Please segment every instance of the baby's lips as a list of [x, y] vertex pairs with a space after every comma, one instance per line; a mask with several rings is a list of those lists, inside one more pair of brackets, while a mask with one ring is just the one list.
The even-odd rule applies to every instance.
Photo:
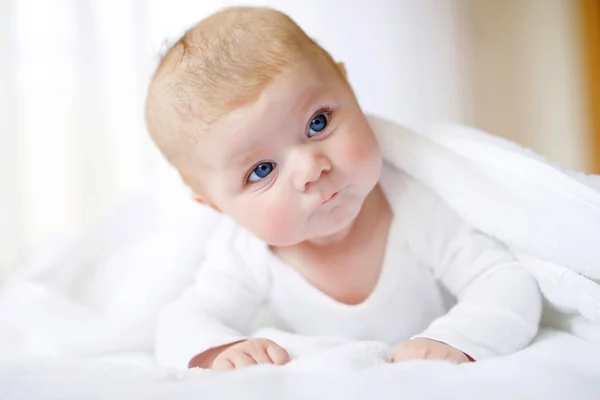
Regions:
[[333, 199], [339, 194], [339, 191], [336, 191], [324, 197], [324, 201], [323, 199], [322, 204], [324, 204]]

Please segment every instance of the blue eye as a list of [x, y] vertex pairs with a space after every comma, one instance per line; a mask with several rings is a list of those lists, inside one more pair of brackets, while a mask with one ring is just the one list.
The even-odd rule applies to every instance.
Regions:
[[309, 125], [308, 137], [312, 137], [316, 135], [325, 129], [329, 121], [329, 115], [325, 113], [320, 113], [313, 118]]
[[274, 170], [275, 166], [275, 164], [271, 162], [262, 162], [255, 168], [251, 174], [248, 179], [249, 182], [256, 182], [266, 177]]

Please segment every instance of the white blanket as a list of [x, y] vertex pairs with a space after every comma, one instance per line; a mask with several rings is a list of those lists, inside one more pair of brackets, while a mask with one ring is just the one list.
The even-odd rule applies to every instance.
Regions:
[[[564, 170], [511, 143], [462, 126], [442, 126], [410, 130], [373, 117], [372, 121], [386, 159], [434, 190], [471, 225], [508, 244], [518, 254], [537, 279], [548, 301], [545, 323], [572, 335], [545, 340], [519, 355], [458, 368], [439, 363], [409, 363], [403, 367], [386, 364], [390, 349], [378, 342], [351, 343], [338, 338], [300, 338], [273, 331], [267, 333], [289, 348], [295, 361], [283, 369], [263, 368], [209, 379], [194, 372], [178, 372], [169, 393], [184, 394], [185, 387], [203, 391], [203, 399], [223, 385], [215, 383], [229, 380], [263, 395], [270, 393], [264, 385], [275, 385], [284, 377], [290, 383], [279, 388], [307, 393], [307, 388], [342, 391], [351, 399], [356, 385], [367, 384], [401, 393], [435, 397], [466, 384], [473, 396], [489, 386], [501, 393], [509, 383], [530, 391], [546, 390], [558, 373], [574, 368], [565, 379], [583, 393], [598, 393], [598, 372], [591, 370], [590, 360], [600, 360], [600, 261], [600, 177], [585, 176]], [[122, 387], [146, 393], [155, 377], [160, 382], [174, 373], [152, 367], [153, 324], [157, 310], [185, 287], [202, 257], [202, 246], [219, 217], [213, 212], [194, 206], [174, 177], [167, 177], [157, 191], [144, 192], [120, 209], [115, 216], [89, 235], [67, 245], [63, 250], [41, 257], [4, 284], [0, 293], [0, 353], [5, 355], [0, 371], [0, 398], [3, 390], [26, 390], [19, 386], [1, 385], [9, 361], [23, 364], [21, 371], [35, 381], [49, 364], [101, 386], [107, 380], [102, 365], [80, 370], [82, 360], [110, 359], [144, 364], [145, 369], [131, 375], [131, 383], [124, 379]], [[337, 385], [327, 385], [320, 374], [338, 374]], [[524, 383], [522, 362], [537, 370]], [[63, 357], [60, 362], [27, 358], [31, 355]], [[552, 354], [560, 354], [555, 363], [547, 363]], [[395, 370], [403, 377], [395, 381]]]
[[[331, 360], [351, 354], [338, 347], [324, 346], [325, 351], [292, 362], [284, 367], [257, 366], [229, 374], [215, 374], [198, 370], [170, 370], [134, 365], [122, 365], [66, 359], [53, 360], [31, 357], [14, 360], [0, 358], [0, 398], [5, 399], [179, 399], [225, 400], [230, 399], [258, 400], [273, 399], [345, 399], [467, 399], [503, 400], [510, 399], [562, 399], [597, 400], [600, 394], [600, 370], [598, 366], [599, 348], [592, 352], [589, 345], [574, 337], [546, 331], [533, 346], [510, 357], [494, 359], [479, 363], [454, 366], [445, 363], [421, 361], [402, 364], [386, 364], [372, 365], [378, 356], [369, 357], [361, 351], [347, 369], [334, 371], [327, 370], [327, 365], [332, 365]], [[357, 368], [366, 362], [369, 368]], [[357, 342], [348, 346], [362, 346]]]
[[452, 125], [423, 128], [411, 131], [381, 119], [371, 119], [377, 133], [385, 158], [423, 183], [443, 198], [470, 225], [509, 245], [538, 281], [545, 296], [555, 310], [571, 313], [551, 322], [587, 339], [600, 342], [600, 225], [600, 178], [567, 171], [510, 142], [467, 127]]

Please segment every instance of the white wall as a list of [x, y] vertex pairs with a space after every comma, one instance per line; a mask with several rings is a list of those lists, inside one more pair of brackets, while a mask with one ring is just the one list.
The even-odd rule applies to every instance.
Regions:
[[[12, 70], [14, 66], [2, 60], [0, 64], [0, 93], [5, 93], [0, 95], [0, 279], [3, 270], [18, 259], [18, 255], [23, 252], [22, 231], [23, 226], [22, 222], [23, 216], [20, 206], [20, 186], [15, 167], [18, 162], [18, 139], [16, 121], [12, 117], [15, 113], [15, 90], [12, 79]], [[13, 52], [10, 43], [10, 26], [8, 22], [9, 6], [8, 2], [0, 1], [0, 52], [4, 59], [11, 59]]]

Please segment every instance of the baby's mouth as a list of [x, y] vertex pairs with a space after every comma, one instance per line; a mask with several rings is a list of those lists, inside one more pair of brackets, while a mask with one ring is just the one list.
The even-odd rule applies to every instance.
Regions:
[[325, 204], [337, 197], [339, 193], [339, 191], [337, 191], [325, 198], [325, 200], [321, 203], [324, 204]]

